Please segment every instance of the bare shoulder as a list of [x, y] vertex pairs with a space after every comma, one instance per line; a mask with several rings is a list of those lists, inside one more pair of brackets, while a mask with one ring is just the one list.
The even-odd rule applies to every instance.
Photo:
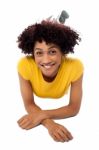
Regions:
[[24, 92], [28, 93], [33, 92], [33, 91], [30, 81], [25, 79], [18, 73], [20, 86], [21, 92], [22, 93], [26, 93]]
[[71, 83], [71, 86], [77, 86], [80, 85], [78, 86], [82, 85], [83, 79], [83, 72], [82, 74], [78, 79]]
[[79, 77], [80, 78], [75, 81], [71, 83], [70, 97], [70, 102], [69, 103], [72, 107], [73, 105], [74, 111], [75, 109], [75, 114], [77, 114], [79, 112], [81, 104], [82, 98], [82, 92], [83, 94], [82, 86], [83, 74]]

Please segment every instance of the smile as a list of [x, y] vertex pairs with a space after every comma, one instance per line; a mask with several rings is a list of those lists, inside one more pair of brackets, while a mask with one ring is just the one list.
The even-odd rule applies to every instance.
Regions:
[[42, 64], [41, 66], [47, 69], [53, 68], [51, 67], [55, 65], [55, 63], [49, 63], [47, 64]]

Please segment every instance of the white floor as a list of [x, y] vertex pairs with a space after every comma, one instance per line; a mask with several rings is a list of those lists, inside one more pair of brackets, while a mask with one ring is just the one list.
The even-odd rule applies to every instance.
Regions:
[[[57, 1], [49, 0], [50, 1], [42, 0], [43, 1], [35, 0], [33, 3], [33, 0], [17, 0], [15, 1], [11, 0], [7, 1], [5, 0], [1, 0], [0, 3], [0, 92], [0, 141], [0, 149], [7, 150], [5, 149], [16, 150], [20, 149], [27, 150], [27, 149], [32, 150], [33, 148], [37, 149], [51, 149], [64, 150], [66, 149], [71, 150], [75, 149], [77, 150], [82, 149], [86, 149], [99, 150], [99, 90], [98, 92], [99, 76], [98, 66], [99, 60], [99, 26], [98, 7], [97, 0], [74, 0], [61, 0]], [[66, 23], [74, 28], [79, 31], [82, 37], [82, 41], [80, 45], [75, 48], [77, 50], [74, 55], [79, 58], [83, 61], [85, 67], [83, 87], [83, 97], [81, 109], [79, 115], [73, 118], [61, 120], [56, 121], [66, 126], [70, 130], [74, 137], [74, 139], [67, 143], [58, 143], [53, 141], [49, 135], [46, 129], [42, 126], [38, 126], [38, 127], [28, 131], [21, 130], [17, 125], [17, 121], [25, 112], [20, 94], [17, 72], [16, 67], [18, 59], [22, 56], [20, 51], [17, 47], [16, 41], [18, 36], [24, 28], [33, 23], [54, 14], [55, 17], [57, 17], [62, 9], [66, 9], [70, 16]], [[58, 107], [65, 104], [68, 99], [68, 95], [58, 100], [54, 101], [49, 99], [45, 100], [35, 97], [38, 104], [43, 108], [51, 108]]]

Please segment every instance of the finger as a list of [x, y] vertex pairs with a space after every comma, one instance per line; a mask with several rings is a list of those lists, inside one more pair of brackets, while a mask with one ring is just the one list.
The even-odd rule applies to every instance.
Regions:
[[35, 127], [35, 125], [33, 123], [28, 125], [24, 128], [27, 130], [31, 129]]
[[70, 141], [71, 139], [72, 141], [73, 137], [71, 133], [69, 131], [67, 135]]
[[24, 129], [26, 127], [31, 123], [29, 119], [25, 116], [23, 120], [22, 120], [18, 123], [20, 127]]
[[53, 137], [54, 141], [59, 142], [59, 141], [55, 135], [53, 135]]
[[30, 126], [31, 123], [28, 121], [24, 121], [26, 122], [22, 122], [20, 125], [21, 128], [25, 129], [29, 126]]
[[24, 124], [29, 121], [28, 118], [24, 117], [23, 120], [20, 121], [19, 124], [20, 125]]
[[66, 136], [69, 140], [72, 140], [73, 138], [72, 134], [65, 128], [62, 129], [64, 130], [62, 130]]
[[56, 136], [50, 133], [49, 133], [51, 137], [52, 137], [54, 141], [59, 142], [59, 141]]
[[59, 134], [61, 133], [56, 132], [58, 133], [54, 133], [54, 135], [56, 138], [58, 142], [64, 142], [64, 138]]
[[22, 122], [27, 115], [26, 115], [22, 117], [16, 122], [18, 123]]
[[67, 135], [62, 131], [59, 132], [59, 133], [64, 143], [66, 140], [68, 143], [69, 140]]

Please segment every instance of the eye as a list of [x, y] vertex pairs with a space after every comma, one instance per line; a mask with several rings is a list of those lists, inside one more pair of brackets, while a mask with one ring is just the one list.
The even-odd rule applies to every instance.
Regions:
[[37, 51], [33, 54], [38, 57], [39, 57], [43, 55], [43, 52], [39, 51]]
[[49, 51], [49, 54], [54, 55], [57, 53], [56, 50], [53, 49]]

